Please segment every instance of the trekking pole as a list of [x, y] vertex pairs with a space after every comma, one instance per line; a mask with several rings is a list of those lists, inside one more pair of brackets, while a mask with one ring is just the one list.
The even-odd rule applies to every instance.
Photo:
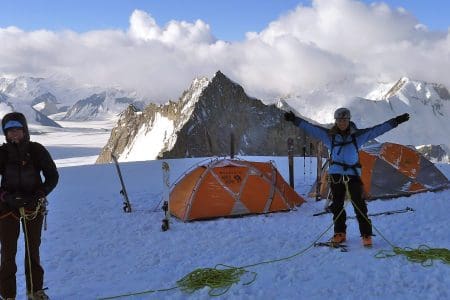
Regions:
[[312, 177], [312, 154], [314, 149], [313, 148], [313, 144], [311, 141], [310, 145], [309, 158], [309, 177], [310, 181]]
[[294, 146], [294, 142], [292, 138], [288, 138], [287, 142], [288, 148], [288, 155], [289, 173], [289, 181], [291, 188], [295, 189], [294, 188], [294, 169], [293, 158]]
[[306, 183], [306, 147], [304, 143], [303, 148], [303, 171], [304, 179], [304, 183]]
[[115, 164], [116, 168], [120, 181], [122, 189], [121, 189], [120, 193], [123, 197], [124, 198], [123, 207], [124, 212], [131, 212], [131, 204], [128, 197], [125, 185], [121, 172], [118, 161], [117, 157], [113, 154], [111, 154], [111, 156]]
[[234, 159], [235, 151], [234, 139], [234, 135], [233, 132], [231, 132], [230, 137], [230, 159]]
[[162, 209], [164, 212], [164, 218], [163, 218], [161, 227], [162, 231], [167, 231], [170, 227], [170, 210], [169, 206], [170, 188], [170, 168], [168, 163], [163, 161], [162, 165], [163, 177], [163, 190], [164, 188], [163, 195], [163, 200], [164, 200], [163, 204]]
[[317, 145], [316, 154], [317, 161], [316, 172], [316, 193], [315, 197], [316, 201], [322, 200], [321, 199], [321, 191], [322, 179], [321, 175], [322, 171], [322, 167], [321, 148], [321, 142], [319, 141]]

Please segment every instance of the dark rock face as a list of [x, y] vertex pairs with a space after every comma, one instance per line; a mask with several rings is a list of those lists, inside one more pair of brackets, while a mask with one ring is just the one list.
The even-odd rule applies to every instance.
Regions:
[[123, 151], [129, 149], [139, 131], [145, 130], [148, 132], [154, 129], [155, 119], [163, 117], [173, 122], [173, 130], [168, 129], [163, 136], [163, 145], [156, 157], [147, 159], [217, 156], [223, 156], [230, 155], [231, 148], [230, 141], [233, 134], [234, 153], [239, 155], [274, 156], [287, 154], [287, 138], [292, 137], [295, 141], [295, 155], [303, 155], [304, 144], [307, 154], [313, 150], [310, 144], [315, 142], [300, 129], [289, 122], [284, 121], [284, 111], [274, 105], [266, 105], [258, 99], [247, 96], [243, 88], [229, 79], [219, 71], [215, 75], [212, 80], [195, 80], [189, 90], [185, 91], [178, 102], [170, 102], [166, 105], [158, 106], [152, 104], [148, 106], [141, 112], [137, 111], [131, 106], [124, 112], [112, 132], [110, 139], [96, 162], [101, 163], [110, 161], [112, 152], [125, 160], [127, 154]]
[[58, 110], [57, 106], [58, 102], [55, 96], [49, 92], [47, 92], [33, 99], [32, 103], [30, 104], [33, 106], [37, 104], [41, 104], [44, 106], [40, 110], [41, 113], [47, 116], [54, 114], [58, 112]]
[[449, 157], [445, 150], [439, 145], [424, 145], [426, 146], [417, 147], [416, 150], [424, 156], [424, 157], [433, 162], [448, 162]]

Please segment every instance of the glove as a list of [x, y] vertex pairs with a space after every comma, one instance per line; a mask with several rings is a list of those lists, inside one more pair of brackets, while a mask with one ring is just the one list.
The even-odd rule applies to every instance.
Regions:
[[6, 203], [10, 208], [17, 209], [21, 207], [23, 207], [29, 204], [31, 199], [29, 197], [17, 195], [6, 192], [4, 192], [1, 196], [1, 198], [2, 202]]
[[288, 111], [290, 112], [286, 112], [284, 115], [284, 118], [285, 120], [290, 122], [294, 122], [296, 117], [294, 113], [292, 111]]
[[408, 113], [407, 113], [400, 115], [394, 118], [397, 124], [398, 125], [409, 120], [410, 116]]

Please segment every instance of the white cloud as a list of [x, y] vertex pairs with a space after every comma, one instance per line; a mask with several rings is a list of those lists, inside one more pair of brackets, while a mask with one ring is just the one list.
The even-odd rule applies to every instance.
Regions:
[[150, 41], [160, 41], [166, 44], [177, 46], [188, 46], [193, 44], [214, 42], [214, 39], [210, 31], [209, 25], [205, 23], [201, 20], [197, 20], [194, 24], [183, 21], [180, 22], [176, 21], [170, 21], [165, 28], [160, 28], [149, 14], [140, 10], [135, 10], [130, 17], [130, 25], [129, 34], [137, 40]]
[[137, 10], [132, 13], [128, 30], [106, 30], [78, 33], [70, 31], [54, 32], [44, 30], [27, 32], [15, 27], [0, 28], [0, 73], [7, 74], [45, 76], [59, 74], [75, 77], [81, 82], [98, 85], [115, 85], [137, 90], [153, 101], [165, 101], [170, 98], [176, 99], [195, 76], [210, 76], [219, 69], [236, 81], [241, 82], [251, 95], [267, 98], [287, 93], [300, 93], [346, 79], [353, 82], [373, 82], [377, 80], [395, 80], [402, 76], [443, 83], [450, 87], [450, 33], [430, 31], [412, 15], [402, 8], [393, 8], [381, 3], [368, 5], [355, 0], [315, 0], [311, 7], [300, 6], [270, 23], [264, 31], [248, 33], [245, 40], [232, 43], [217, 40], [212, 34], [209, 25], [199, 19], [193, 23], [173, 20], [164, 26], [159, 26], [149, 13]]

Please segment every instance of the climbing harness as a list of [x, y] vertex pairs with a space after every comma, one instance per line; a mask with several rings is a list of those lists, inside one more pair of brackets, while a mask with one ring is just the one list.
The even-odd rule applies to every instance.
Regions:
[[48, 202], [45, 197], [43, 197], [38, 200], [36, 207], [33, 211], [26, 211], [23, 207], [20, 209], [23, 209], [23, 215], [19, 208], [20, 216], [20, 217], [25, 219], [29, 221], [33, 220], [40, 214], [44, 215], [45, 224], [46, 222], [46, 217], [48, 212], [47, 207]]
[[335, 141], [336, 135], [337, 134], [332, 134], [331, 137], [332, 142], [331, 143], [331, 147], [330, 152], [331, 156], [333, 154], [333, 150], [335, 146], [339, 146], [339, 148], [337, 154], [339, 155], [343, 147], [349, 144], [353, 144], [355, 146], [357, 154], [358, 154], [358, 160], [359, 161], [354, 164], [351, 165], [341, 162], [334, 161], [330, 156], [330, 166], [334, 164], [337, 165], [342, 166], [344, 171], [347, 171], [348, 169], [352, 169], [355, 175], [359, 175], [358, 169], [362, 167], [359, 160], [359, 149], [357, 143], [355, 134], [354, 133], [350, 135], [352, 139], [351, 141], [337, 142]]

